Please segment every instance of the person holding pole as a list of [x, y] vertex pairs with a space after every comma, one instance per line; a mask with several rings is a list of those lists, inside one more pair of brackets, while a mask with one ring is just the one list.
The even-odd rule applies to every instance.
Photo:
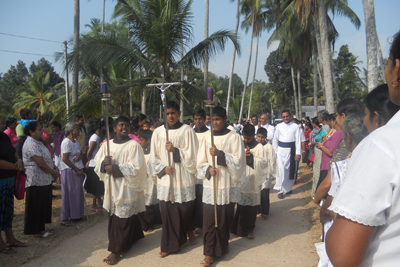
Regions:
[[211, 123], [213, 130], [210, 134], [205, 136], [200, 143], [198, 155], [198, 174], [204, 177], [203, 186], [203, 239], [204, 247], [203, 251], [205, 258], [199, 263], [204, 266], [208, 266], [214, 261], [213, 257], [221, 257], [229, 252], [229, 239], [234, 213], [235, 203], [239, 203], [241, 196], [240, 187], [245, 178], [246, 162], [245, 150], [241, 136], [234, 131], [227, 129], [226, 122], [227, 118], [225, 109], [221, 107], [216, 107], [212, 109], [212, 119]]
[[107, 140], [109, 147], [109, 153], [106, 145], [102, 145], [99, 150], [94, 159], [96, 164], [95, 171], [101, 180], [104, 181], [105, 189], [103, 207], [110, 213], [108, 227], [108, 233], [109, 241], [108, 250], [112, 253], [102, 261], [112, 266], [120, 260], [122, 252], [128, 250], [134, 242], [144, 237], [139, 219], [138, 214], [145, 211], [145, 206], [144, 189], [147, 188], [147, 171], [145, 158], [141, 146], [135, 141], [129, 138], [130, 128], [129, 119], [123, 116], [116, 119], [114, 123], [115, 138], [111, 140]]
[[196, 243], [196, 238], [194, 233], [195, 227], [193, 217], [193, 209], [195, 197], [195, 180], [198, 145], [197, 137], [193, 129], [189, 125], [185, 125], [178, 121], [181, 113], [179, 104], [173, 101], [166, 102], [166, 124], [158, 128], [153, 132], [150, 149], [149, 167], [152, 174], [157, 176], [157, 197], [160, 201], [160, 206], [162, 222], [161, 250], [158, 257], [164, 258], [172, 253], [179, 251], [180, 247], [187, 242], [188, 235], [191, 244]]

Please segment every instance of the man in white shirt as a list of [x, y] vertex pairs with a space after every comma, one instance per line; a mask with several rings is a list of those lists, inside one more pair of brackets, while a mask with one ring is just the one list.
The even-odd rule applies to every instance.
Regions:
[[276, 151], [279, 171], [279, 175], [276, 179], [276, 183], [274, 189], [279, 191], [278, 198], [284, 198], [283, 194], [290, 194], [295, 180], [296, 170], [296, 161], [300, 161], [301, 149], [301, 144], [300, 133], [298, 125], [290, 121], [291, 116], [289, 110], [283, 110], [282, 113], [282, 118], [283, 122], [276, 126], [275, 132], [273, 140], [273, 146]]
[[210, 129], [210, 121], [211, 123], [210, 115], [208, 114], [206, 114], [205, 126], [209, 129]]
[[238, 119], [236, 119], [234, 124], [233, 125], [234, 129], [238, 132], [236, 133], [241, 133], [241, 132], [243, 128], [243, 127], [238, 121]]
[[260, 122], [258, 126], [254, 126], [256, 127], [256, 134], [258, 129], [259, 128], [261, 127], [266, 129], [267, 131], [267, 136], [266, 141], [271, 144], [274, 136], [275, 131], [275, 127], [273, 125], [269, 124], [269, 117], [267, 113], [263, 113], [260, 117]]

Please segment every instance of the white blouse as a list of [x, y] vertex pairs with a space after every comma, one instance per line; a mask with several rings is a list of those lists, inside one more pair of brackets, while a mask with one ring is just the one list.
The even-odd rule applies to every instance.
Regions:
[[398, 266], [400, 261], [400, 219], [400, 127], [400, 111], [383, 127], [376, 130], [363, 140], [354, 150], [350, 159], [350, 164], [347, 173], [347, 177], [344, 181], [338, 194], [333, 201], [330, 210], [348, 219], [363, 225], [378, 227], [368, 249], [368, 253], [365, 262], [360, 266]]
[[70, 167], [65, 164], [62, 160], [64, 152], [65, 153], [70, 153], [69, 155], [69, 159], [77, 168], [82, 169], [84, 168], [82, 161], [82, 160], [75, 162], [74, 159], [76, 156], [80, 156], [81, 154], [81, 150], [79, 142], [75, 139], [75, 142], [73, 142], [68, 138], [64, 138], [64, 139], [61, 144], [61, 155], [60, 170], [70, 169]]

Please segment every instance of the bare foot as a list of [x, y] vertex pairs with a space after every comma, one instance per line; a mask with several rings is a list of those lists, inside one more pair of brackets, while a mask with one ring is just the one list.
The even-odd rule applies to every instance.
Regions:
[[192, 231], [188, 231], [187, 233], [189, 237], [190, 242], [193, 246], [197, 241], [197, 239], [195, 235]]
[[264, 219], [267, 219], [268, 217], [268, 215], [264, 214], [263, 214], [260, 216]]
[[120, 260], [122, 256], [120, 254], [112, 253], [106, 258], [102, 261], [110, 265], [114, 265], [115, 264]]
[[254, 239], [254, 237], [253, 233], [249, 233], [247, 236], [248, 239]]
[[154, 231], [154, 229], [149, 229], [145, 232], [150, 233]]
[[202, 228], [196, 228], [194, 232], [194, 233], [196, 236], [200, 236], [202, 234], [201, 229]]
[[158, 255], [159, 257], [164, 258], [168, 256], [168, 255], [172, 253], [166, 252], [162, 252], [160, 251]]
[[206, 256], [203, 261], [200, 262], [200, 265], [204, 266], [208, 266], [213, 263], [213, 257], [209, 256]]

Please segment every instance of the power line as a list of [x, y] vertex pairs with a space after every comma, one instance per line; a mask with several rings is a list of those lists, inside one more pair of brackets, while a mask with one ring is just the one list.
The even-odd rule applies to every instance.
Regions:
[[39, 56], [54, 57], [51, 55], [35, 54], [33, 53], [17, 52], [17, 51], [1, 50], [0, 48], [0, 51], [4, 52], [15, 53], [19, 54], [34, 55]]
[[5, 35], [16, 37], [28, 39], [38, 40], [41, 41], [51, 42], [58, 43], [62, 43], [62, 42], [50, 40], [36, 38], [23, 36], [11, 34], [4, 33], [0, 32], [0, 34]]

